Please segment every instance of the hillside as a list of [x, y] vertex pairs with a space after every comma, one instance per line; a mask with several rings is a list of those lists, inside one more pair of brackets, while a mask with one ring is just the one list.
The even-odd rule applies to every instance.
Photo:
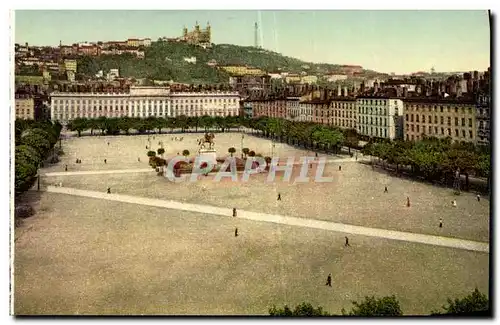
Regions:
[[[282, 70], [292, 72], [308, 71], [313, 74], [333, 71], [339, 66], [328, 64], [317, 64], [306, 62], [263, 49], [226, 44], [214, 45], [212, 49], [207, 49], [182, 43], [170, 43], [159, 41], [153, 43], [151, 47], [145, 49], [145, 59], [138, 59], [129, 54], [117, 56], [106, 55], [99, 57], [84, 57], [79, 59], [78, 66], [78, 72], [86, 75], [94, 74], [101, 70], [107, 71], [112, 68], [119, 68], [121, 75], [126, 77], [145, 78], [160, 80], [173, 80], [177, 82], [199, 84], [228, 82], [228, 74], [215, 68], [208, 66], [207, 62], [213, 59], [220, 65], [240, 64], [253, 66], [269, 72]], [[193, 64], [184, 61], [184, 57], [197, 57], [197, 63]], [[308, 65], [309, 69], [304, 70], [303, 65]]]

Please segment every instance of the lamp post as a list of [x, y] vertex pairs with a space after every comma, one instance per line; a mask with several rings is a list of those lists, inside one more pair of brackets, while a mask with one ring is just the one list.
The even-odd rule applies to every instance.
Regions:
[[243, 144], [244, 134], [242, 134], [241, 139], [241, 156], [243, 160]]

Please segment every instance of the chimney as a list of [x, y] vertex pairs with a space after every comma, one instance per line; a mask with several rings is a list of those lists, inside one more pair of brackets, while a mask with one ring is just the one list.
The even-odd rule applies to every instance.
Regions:
[[341, 97], [341, 88], [340, 84], [338, 84], [337, 91], [337, 97]]

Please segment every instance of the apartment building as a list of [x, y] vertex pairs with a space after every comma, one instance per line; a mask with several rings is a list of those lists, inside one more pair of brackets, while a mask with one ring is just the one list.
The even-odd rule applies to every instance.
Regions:
[[338, 97], [330, 100], [329, 112], [330, 112], [328, 124], [339, 127], [340, 128], [357, 129], [357, 113], [356, 98], [352, 97]]
[[59, 71], [60, 73], [64, 73], [68, 71], [71, 71], [76, 73], [77, 69], [77, 61], [75, 60], [71, 60], [67, 59], [60, 63], [59, 67]]
[[15, 119], [35, 120], [37, 118], [38, 112], [35, 112], [38, 108], [35, 102], [35, 98], [31, 95], [27, 94], [15, 94]]
[[444, 138], [449, 137], [454, 141], [476, 142], [476, 106], [473, 100], [441, 99], [422, 98], [422, 99], [407, 99], [404, 104], [405, 108], [404, 127], [405, 140], [415, 141], [420, 140], [425, 136], [431, 136], [439, 138]]
[[305, 100], [307, 101], [303, 101], [299, 102], [299, 114], [296, 118], [295, 120], [297, 121], [304, 122], [312, 122], [313, 120], [313, 113], [316, 106], [316, 100]]
[[292, 121], [295, 121], [300, 115], [300, 107], [299, 103], [300, 101], [300, 97], [287, 97], [286, 108], [286, 119], [288, 119]]
[[253, 104], [253, 116], [258, 117], [265, 116], [275, 118], [286, 118], [287, 110], [287, 101], [285, 97], [281, 98], [271, 99], [270, 98], [266, 99], [256, 100]]
[[404, 106], [401, 99], [388, 97], [367, 97], [359, 97], [356, 99], [357, 113], [357, 130], [359, 134], [370, 137], [390, 139], [403, 139], [403, 121], [402, 119]]
[[329, 124], [330, 116], [330, 104], [329, 100], [323, 99], [316, 99], [309, 101], [313, 106], [313, 112], [312, 121], [316, 123], [325, 124]]
[[477, 131], [476, 142], [479, 144], [486, 145], [490, 143], [490, 121], [491, 117], [490, 102], [490, 94], [482, 94], [478, 96], [476, 104], [476, 127]]
[[200, 116], [207, 115], [216, 116], [239, 115], [239, 94], [234, 92], [170, 92], [170, 88], [160, 87], [147, 87], [131, 87], [129, 93], [66, 93], [56, 92], [51, 94], [51, 119], [60, 121], [63, 125], [77, 117], [87, 118], [110, 117], [136, 117], [143, 118], [151, 116], [160, 117], [174, 117], [182, 115], [191, 116]]

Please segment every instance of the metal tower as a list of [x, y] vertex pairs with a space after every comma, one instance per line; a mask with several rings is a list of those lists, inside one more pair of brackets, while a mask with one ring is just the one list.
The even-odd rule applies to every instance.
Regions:
[[259, 23], [255, 22], [254, 29], [254, 46], [257, 48], [259, 48], [258, 37], [258, 24]]

